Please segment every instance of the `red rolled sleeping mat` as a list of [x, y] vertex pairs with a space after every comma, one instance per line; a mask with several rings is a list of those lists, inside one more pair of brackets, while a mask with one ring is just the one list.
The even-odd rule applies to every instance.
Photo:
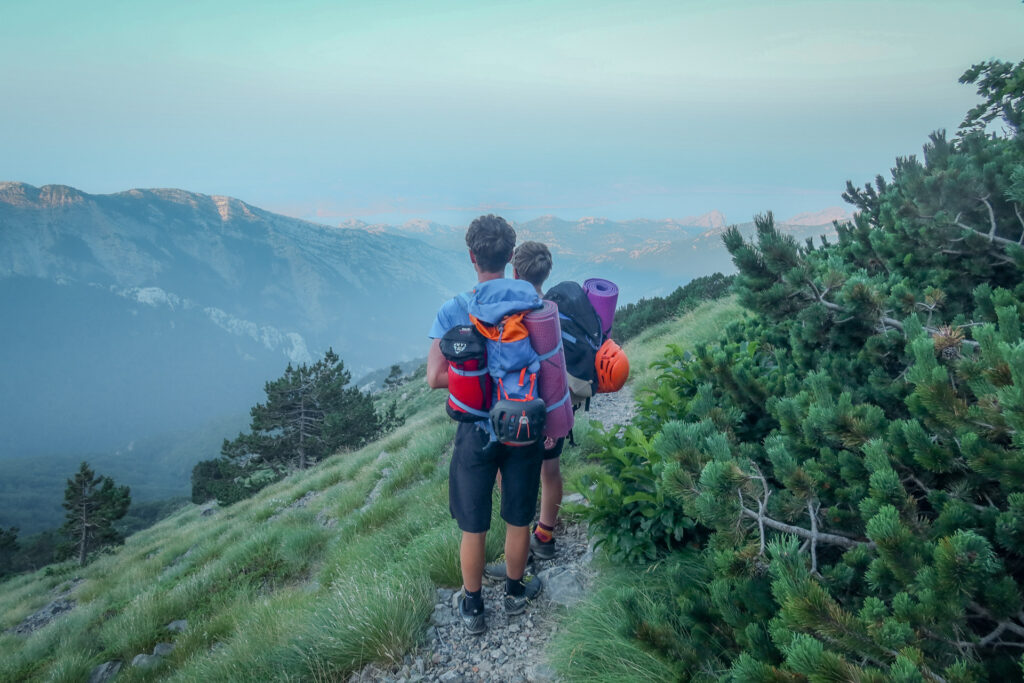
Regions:
[[561, 333], [557, 304], [544, 300], [542, 308], [530, 312], [524, 319], [534, 351], [541, 357], [539, 374], [540, 396], [544, 401], [548, 412], [544, 432], [545, 436], [555, 438], [565, 437], [573, 427], [573, 414], [569, 394], [564, 353], [561, 343]]

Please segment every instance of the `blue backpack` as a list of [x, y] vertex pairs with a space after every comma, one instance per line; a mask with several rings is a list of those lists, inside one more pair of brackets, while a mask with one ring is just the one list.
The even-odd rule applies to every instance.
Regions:
[[492, 439], [510, 446], [523, 446], [535, 443], [542, 438], [546, 409], [539, 395], [537, 376], [542, 358], [533, 350], [524, 320], [527, 313], [544, 305], [533, 286], [522, 280], [497, 279], [481, 283], [463, 299], [471, 321], [484, 339], [487, 350], [487, 367], [495, 388], [495, 400], [489, 411], [489, 429]]

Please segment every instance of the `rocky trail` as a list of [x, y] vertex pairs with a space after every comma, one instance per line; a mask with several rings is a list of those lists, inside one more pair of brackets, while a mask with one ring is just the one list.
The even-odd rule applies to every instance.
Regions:
[[[504, 586], [483, 586], [488, 631], [478, 637], [467, 634], [457, 613], [455, 591], [449, 588], [438, 589], [436, 603], [423, 641], [415, 651], [406, 655], [402, 662], [388, 668], [372, 664], [349, 677], [349, 683], [379, 682], [408, 683], [416, 681], [466, 683], [481, 681], [499, 681], [511, 683], [543, 683], [559, 680], [546, 658], [546, 645], [556, 632], [567, 609], [586, 596], [594, 578], [593, 555], [585, 524], [560, 522], [555, 534], [558, 544], [555, 558], [548, 561], [533, 561], [529, 569], [544, 582], [544, 590], [522, 615], [507, 617], [500, 605]], [[593, 399], [589, 413], [577, 413], [577, 419], [598, 420], [606, 426], [629, 423], [635, 410], [631, 385], [616, 394], [602, 394]], [[566, 496], [565, 500], [581, 501], [582, 497], [577, 494]]]

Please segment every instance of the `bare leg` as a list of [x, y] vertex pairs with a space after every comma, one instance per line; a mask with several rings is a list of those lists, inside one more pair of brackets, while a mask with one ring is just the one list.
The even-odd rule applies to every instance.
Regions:
[[540, 522], [553, 529], [557, 523], [557, 517], [563, 494], [563, 483], [560, 471], [560, 457], [543, 461], [541, 472], [541, 497]]
[[463, 531], [460, 546], [460, 561], [464, 587], [469, 591], [476, 591], [481, 590], [483, 572], [485, 561], [485, 546], [486, 532], [480, 533], [472, 533]]
[[529, 527], [506, 525], [505, 553], [507, 577], [516, 580], [522, 578], [524, 574], [529, 552]]

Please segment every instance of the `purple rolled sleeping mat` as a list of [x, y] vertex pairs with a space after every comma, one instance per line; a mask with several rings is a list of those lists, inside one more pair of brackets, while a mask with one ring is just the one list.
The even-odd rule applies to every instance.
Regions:
[[591, 278], [584, 281], [583, 288], [590, 302], [601, 320], [604, 336], [609, 336], [613, 324], [618, 295], [618, 287], [611, 281], [599, 278]]
[[568, 389], [564, 351], [561, 344], [561, 334], [557, 304], [544, 300], [542, 308], [532, 311], [525, 316], [524, 321], [530, 336], [531, 345], [541, 359], [538, 377], [540, 384], [540, 396], [544, 401], [548, 412], [544, 432], [545, 436], [556, 438], [566, 437], [573, 426], [573, 414]]

